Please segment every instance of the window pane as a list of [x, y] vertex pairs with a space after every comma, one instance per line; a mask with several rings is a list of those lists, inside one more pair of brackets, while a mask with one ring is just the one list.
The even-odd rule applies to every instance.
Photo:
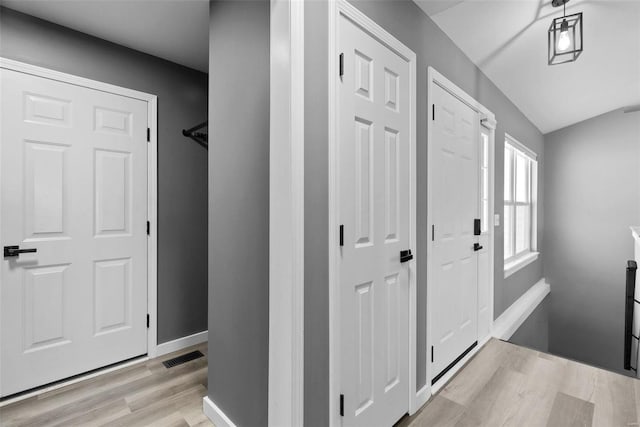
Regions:
[[482, 133], [482, 166], [485, 168], [489, 167], [488, 166], [488, 135], [484, 133]]
[[505, 150], [505, 158], [504, 189], [504, 200], [507, 201], [511, 200], [512, 194], [512, 185], [513, 175], [512, 171], [513, 151], [509, 146]]
[[520, 253], [526, 250], [530, 249], [530, 232], [531, 228], [530, 213], [530, 206], [526, 205], [524, 206], [516, 206], [516, 219], [515, 223], [516, 241], [515, 253]]
[[488, 220], [489, 222], [488, 213], [488, 200], [484, 199], [483, 201], [482, 199], [482, 211], [481, 228], [481, 232], [487, 232], [488, 230]]
[[521, 202], [529, 202], [529, 160], [523, 155], [517, 152], [516, 157], [516, 201]]
[[505, 206], [504, 215], [504, 258], [506, 259], [514, 255], [512, 241], [513, 234], [512, 230], [513, 218], [513, 212], [514, 206]]
[[488, 170], [483, 168], [482, 173], [482, 191], [481, 198], [484, 199], [488, 199], [489, 192], [488, 185]]

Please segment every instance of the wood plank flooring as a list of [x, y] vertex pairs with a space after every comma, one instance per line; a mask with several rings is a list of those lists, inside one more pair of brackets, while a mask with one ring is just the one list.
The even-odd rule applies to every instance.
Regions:
[[[23, 400], [0, 408], [0, 427], [34, 426], [107, 426], [114, 427], [153, 426], [163, 427], [196, 426], [214, 426], [202, 412], [202, 399], [207, 393], [207, 344], [202, 344], [116, 371]], [[161, 364], [166, 360], [194, 350], [199, 350], [206, 356], [168, 369]]]
[[[400, 421], [397, 427], [460, 426], [540, 426], [560, 427], [571, 426], [619, 427], [640, 426], [640, 381], [568, 360], [497, 340], [491, 340], [454, 378], [417, 413]], [[213, 426], [202, 412], [202, 399], [207, 390], [207, 361], [205, 357], [168, 369], [162, 365], [162, 361], [197, 349], [207, 355], [207, 345], [203, 344], [36, 396], [0, 408], [0, 427], [27, 426]]]
[[400, 421], [396, 427], [459, 426], [533, 426], [568, 427], [573, 426], [618, 427], [640, 426], [640, 380], [609, 372], [604, 370], [494, 339], [488, 342], [482, 350], [436, 395], [417, 413]]

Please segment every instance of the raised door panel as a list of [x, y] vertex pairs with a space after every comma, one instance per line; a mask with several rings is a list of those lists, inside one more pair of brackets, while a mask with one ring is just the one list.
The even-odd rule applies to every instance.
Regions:
[[384, 343], [385, 347], [386, 367], [385, 386], [384, 391], [387, 393], [397, 386], [400, 381], [400, 372], [399, 363], [401, 362], [399, 353], [401, 346], [401, 335], [404, 331], [401, 328], [402, 323], [400, 319], [403, 308], [398, 306], [403, 301], [399, 296], [401, 284], [399, 280], [399, 272], [385, 278], [384, 284], [385, 300], [386, 306], [384, 324], [386, 339]]
[[399, 161], [400, 141], [399, 132], [393, 129], [385, 128], [385, 168], [384, 172], [385, 182], [385, 243], [397, 242], [399, 238], [400, 204], [400, 176], [399, 178], [400, 170]]
[[94, 109], [94, 130], [102, 133], [119, 135], [130, 136], [132, 135], [132, 124], [133, 116], [131, 112], [121, 111], [96, 106]]
[[132, 295], [131, 264], [131, 259], [118, 259], [94, 262], [94, 322], [96, 335], [110, 333], [131, 327], [131, 299]]
[[366, 282], [355, 287], [356, 298], [355, 327], [356, 332], [357, 352], [356, 364], [355, 368], [357, 373], [357, 383], [356, 388], [358, 397], [356, 411], [356, 416], [364, 411], [373, 403], [374, 395], [374, 326], [374, 301], [373, 282]]
[[26, 122], [43, 125], [63, 127], [72, 127], [71, 106], [71, 101], [67, 99], [61, 99], [44, 94], [24, 92], [24, 119]]
[[25, 192], [24, 196], [25, 204], [24, 220], [25, 230], [25, 241], [36, 241], [44, 239], [58, 239], [68, 237], [69, 205], [69, 195], [68, 146], [46, 142], [34, 141], [24, 141], [24, 184]]
[[374, 206], [374, 163], [374, 144], [373, 123], [364, 119], [356, 118], [355, 125], [355, 176], [356, 204], [355, 208], [356, 242], [356, 247], [367, 246], [374, 244], [373, 234], [374, 224], [374, 216], [373, 212]]
[[23, 308], [24, 324], [23, 322], [24, 352], [28, 353], [45, 350], [55, 346], [65, 345], [71, 342], [69, 335], [69, 314], [74, 308], [67, 306], [71, 289], [66, 272], [69, 267], [68, 265], [51, 266], [28, 268], [24, 269]]
[[130, 153], [102, 150], [95, 150], [95, 218], [96, 236], [131, 234], [130, 226], [132, 214], [131, 209], [131, 157]]

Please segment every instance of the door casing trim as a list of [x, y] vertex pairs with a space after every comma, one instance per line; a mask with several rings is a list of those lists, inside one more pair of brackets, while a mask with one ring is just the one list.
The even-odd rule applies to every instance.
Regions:
[[[338, 167], [338, 121], [336, 104], [338, 97], [338, 88], [337, 79], [339, 71], [338, 21], [343, 16], [361, 28], [403, 58], [409, 63], [409, 76], [410, 110], [409, 114], [410, 144], [410, 219], [409, 223], [410, 247], [416, 254], [416, 189], [417, 185], [416, 170], [417, 163], [416, 148], [416, 110], [417, 88], [416, 81], [417, 59], [416, 54], [359, 10], [345, 0], [330, 0], [329, 5], [329, 19], [328, 36], [329, 40], [328, 59], [328, 85], [329, 89], [328, 104], [328, 128], [329, 150], [328, 165], [329, 189], [328, 193], [329, 205], [328, 237], [329, 249], [329, 420], [330, 426], [340, 426], [339, 400], [341, 381], [340, 358], [340, 312], [338, 230], [339, 190], [337, 179]], [[409, 272], [409, 320], [408, 395], [408, 413], [413, 414], [422, 404], [416, 391], [416, 362], [417, 294], [416, 290], [417, 262], [412, 260]]]
[[[150, 129], [150, 139], [148, 143], [147, 168], [147, 217], [150, 222], [150, 228], [147, 240], [147, 312], [150, 317], [149, 327], [147, 331], [147, 355], [150, 359], [156, 356], [157, 346], [157, 198], [157, 96], [150, 94], [74, 75], [53, 70], [6, 58], [0, 56], [0, 68], [11, 70], [52, 80], [144, 101], [148, 103], [148, 125]], [[2, 380], [0, 371], [0, 395], [2, 395]]]
[[[488, 214], [490, 235], [488, 240], [490, 247], [488, 251], [489, 255], [489, 323], [486, 336], [477, 336], [479, 345], [475, 348], [480, 349], [490, 337], [493, 325], [494, 309], [494, 264], [495, 242], [494, 216], [495, 210], [495, 131], [497, 122], [493, 113], [483, 105], [437, 71], [429, 65], [427, 72], [428, 76], [427, 87], [427, 150], [428, 154], [427, 199], [427, 223], [429, 231], [433, 220], [432, 189], [431, 162], [433, 158], [432, 153], [432, 140], [433, 122], [430, 116], [433, 100], [432, 94], [435, 85], [437, 85], [478, 113], [481, 121], [477, 137], [479, 143], [481, 136], [481, 127], [486, 128], [489, 132], [489, 210]], [[433, 345], [432, 321], [431, 319], [432, 307], [433, 280], [432, 275], [432, 257], [433, 243], [431, 238], [427, 238], [427, 320], [426, 336], [427, 350]], [[429, 390], [424, 394], [428, 397], [432, 394], [436, 393], [440, 386], [439, 381], [434, 385], [430, 384], [436, 373], [432, 372], [432, 364], [427, 356], [427, 365], [424, 389]], [[463, 358], [458, 364], [447, 373], [453, 375], [468, 358]]]

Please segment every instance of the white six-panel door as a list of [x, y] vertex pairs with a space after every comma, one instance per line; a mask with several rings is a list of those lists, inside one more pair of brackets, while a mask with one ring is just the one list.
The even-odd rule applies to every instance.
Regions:
[[432, 365], [432, 378], [435, 378], [478, 339], [478, 253], [474, 249], [474, 243], [480, 242], [474, 234], [474, 219], [480, 218], [478, 191], [479, 120], [478, 113], [435, 83], [432, 95], [433, 107], [432, 147], [430, 160], [431, 176], [433, 224], [430, 237], [432, 241], [432, 300], [431, 329], [433, 334]]
[[341, 392], [344, 396], [344, 426], [391, 426], [409, 410], [408, 352], [409, 308], [409, 262], [400, 263], [400, 250], [410, 249], [410, 120], [409, 63], [351, 21], [341, 15], [338, 24], [338, 46], [343, 55], [343, 75], [338, 82], [338, 151], [339, 223], [343, 225], [343, 244], [340, 248], [339, 270], [341, 327]]
[[35, 253], [3, 258], [1, 270], [1, 394], [5, 396], [146, 353], [147, 256], [146, 241], [147, 200], [147, 102], [8, 70], [2, 68], [1, 235], [3, 246], [19, 245], [20, 249], [37, 249]]

